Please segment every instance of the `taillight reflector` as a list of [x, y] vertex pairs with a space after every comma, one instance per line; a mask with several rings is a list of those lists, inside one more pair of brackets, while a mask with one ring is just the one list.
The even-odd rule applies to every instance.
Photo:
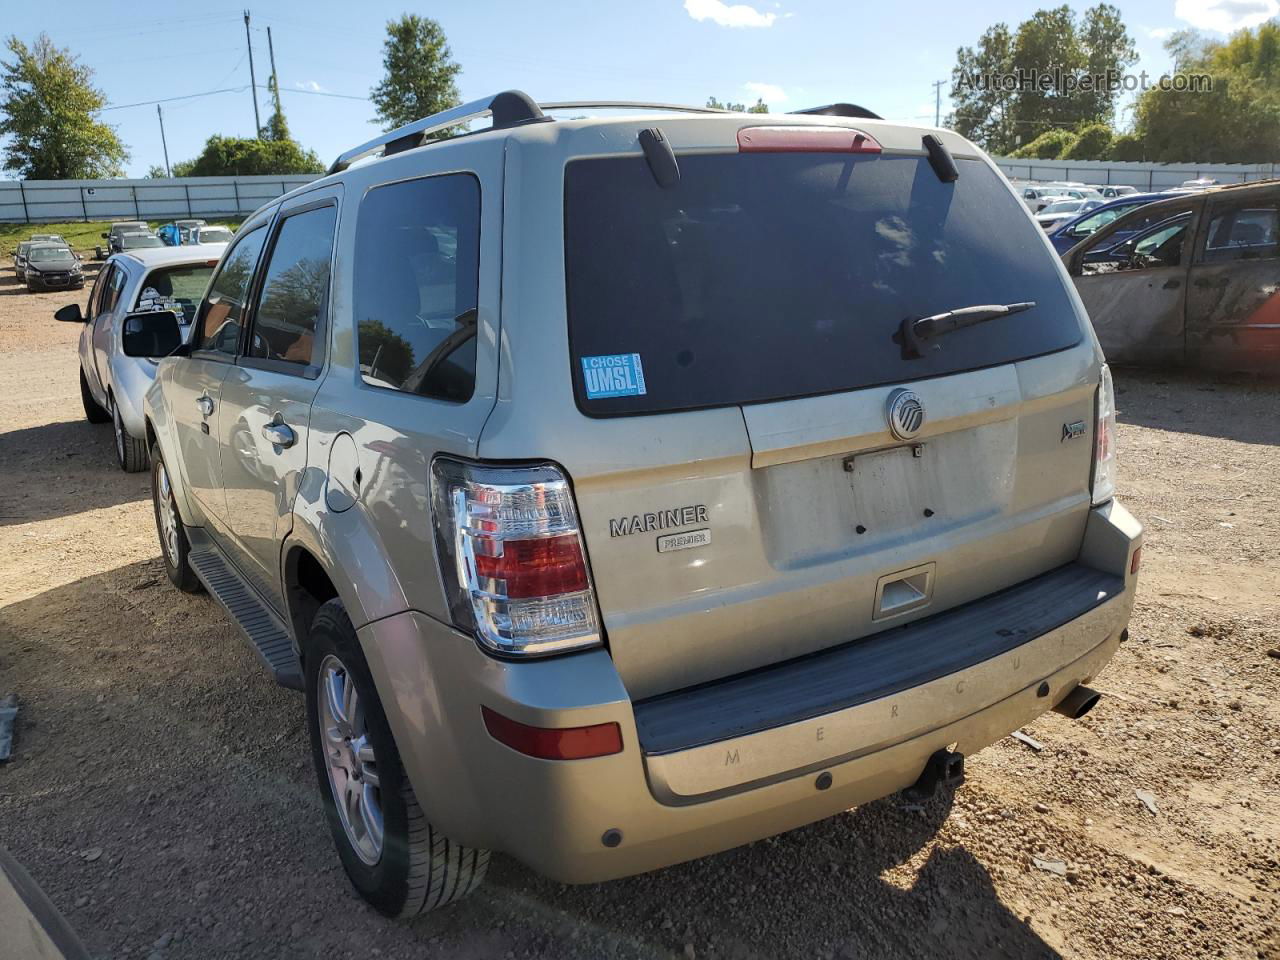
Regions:
[[1132, 575], [1137, 573], [1140, 567], [1142, 555], [1142, 547], [1140, 546], [1133, 552], [1130, 565], [1130, 574]]
[[740, 152], [827, 152], [878, 154], [883, 150], [878, 141], [865, 132], [854, 129], [838, 127], [810, 127], [798, 126], [751, 127], [739, 129], [737, 137]]
[[476, 571], [480, 576], [505, 581], [504, 595], [510, 598], [544, 597], [587, 590], [589, 585], [585, 563], [576, 533], [566, 535], [531, 539], [496, 541], [493, 547], [501, 552], [500, 556], [475, 555]]
[[556, 760], [571, 760], [605, 756], [620, 753], [623, 748], [620, 726], [615, 722], [564, 728], [544, 728], [527, 725], [511, 719], [487, 707], [481, 707], [486, 729], [493, 738], [522, 754], [541, 759]]

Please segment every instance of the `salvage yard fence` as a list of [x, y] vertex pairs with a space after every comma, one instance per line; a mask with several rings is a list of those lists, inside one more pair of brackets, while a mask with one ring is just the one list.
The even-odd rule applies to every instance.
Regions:
[[[98, 221], [130, 219], [143, 220], [201, 217], [243, 217], [270, 200], [316, 179], [317, 175], [301, 175], [92, 180], [0, 180], [0, 222]], [[1186, 180], [1210, 178], [1224, 184], [1280, 177], [1280, 164], [1163, 164], [1096, 161], [1030, 160], [994, 157], [995, 162], [1010, 179], [1040, 181], [1069, 180], [1097, 184], [1127, 185], [1150, 191], [1177, 186]]]
[[1159, 164], [1140, 162], [1033, 160], [993, 157], [994, 161], [1011, 180], [1049, 181], [1074, 181], [1096, 184], [1128, 185], [1147, 191], [1154, 191], [1177, 186], [1188, 180], [1210, 178], [1221, 184], [1237, 183], [1280, 177], [1280, 164]]
[[317, 175], [300, 175], [91, 180], [0, 180], [0, 222], [25, 222], [137, 220], [218, 217], [238, 218], [249, 214], [268, 201], [315, 179]]

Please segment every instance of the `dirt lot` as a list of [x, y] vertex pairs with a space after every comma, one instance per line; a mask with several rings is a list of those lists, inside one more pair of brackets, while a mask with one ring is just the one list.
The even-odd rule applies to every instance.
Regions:
[[[274, 686], [210, 599], [172, 591], [160, 565], [144, 475], [125, 475], [114, 467], [109, 429], [84, 423], [76, 387], [75, 328], [49, 316], [67, 297], [21, 293], [7, 268], [0, 275], [0, 694], [15, 690], [22, 700], [16, 759], [0, 769], [0, 837], [69, 917], [96, 956], [109, 957], [687, 957], [1280, 957], [1280, 387], [1121, 373], [1122, 497], [1147, 525], [1143, 583], [1130, 639], [1097, 685], [1111, 696], [1080, 724], [1050, 715], [1028, 728], [1043, 750], [1010, 739], [971, 759], [967, 786], [919, 811], [891, 797], [811, 827], [698, 862], [603, 886], [563, 887], [498, 857], [485, 888], [472, 900], [410, 924], [391, 923], [364, 907], [348, 888], [324, 826], [307, 753], [300, 696]], [[1150, 791], [1151, 811], [1135, 791]]]

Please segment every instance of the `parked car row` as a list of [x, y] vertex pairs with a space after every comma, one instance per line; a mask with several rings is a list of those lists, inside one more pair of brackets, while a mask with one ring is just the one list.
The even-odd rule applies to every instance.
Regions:
[[142, 411], [144, 396], [155, 375], [155, 360], [127, 357], [121, 349], [126, 317], [160, 310], [175, 317], [181, 331], [188, 328], [225, 244], [186, 245], [170, 249], [161, 244], [124, 250], [109, 257], [101, 269], [84, 308], [78, 302], [61, 308], [55, 315], [59, 321], [83, 323], [79, 342], [81, 399], [89, 422], [112, 422], [115, 433], [116, 452], [120, 468], [130, 473], [145, 469], [149, 459]]
[[[646, 871], [770, 835], [907, 787], [918, 797], [963, 780], [963, 758], [1052, 708], [1077, 718], [1099, 699], [1088, 686], [1124, 638], [1137, 584], [1141, 527], [1114, 498], [1114, 397], [1110, 374], [1068, 279], [996, 166], [961, 136], [828, 110], [821, 116], [645, 111], [641, 114], [555, 121], [525, 95], [510, 91], [389, 132], [339, 157], [326, 177], [269, 202], [246, 221], [215, 267], [188, 259], [189, 247], [113, 253], [88, 302], [57, 315], [81, 323], [81, 388], [87, 418], [115, 422], [120, 465], [136, 470], [149, 456], [156, 530], [168, 578], [183, 591], [209, 590], [282, 684], [303, 689], [316, 778], [337, 853], [358, 893], [388, 915], [409, 916], [460, 899], [484, 879], [490, 850], [500, 850], [563, 882], [592, 882]], [[495, 129], [483, 137], [432, 137], [489, 114]]]
[[[1049, 205], [1068, 200], [1096, 201], [1100, 202], [1131, 197], [1138, 194], [1139, 190], [1135, 186], [1110, 184], [1104, 185], [1092, 185], [1076, 181], [1053, 181], [1041, 183], [1020, 182], [1015, 183], [1015, 189], [1033, 214], [1039, 214]], [[1159, 192], [1183, 194], [1203, 191], [1217, 185], [1217, 181], [1209, 177], [1183, 181], [1179, 186], [1165, 189]]]
[[172, 246], [217, 243], [229, 243], [234, 233], [230, 228], [220, 225], [210, 225], [202, 219], [185, 219], [171, 222], [160, 227], [156, 232], [165, 245]]
[[83, 285], [83, 268], [79, 257], [66, 243], [59, 234], [35, 234], [18, 244], [13, 259], [14, 271], [19, 280], [25, 283], [28, 292], [44, 291], [58, 289], [80, 289]]

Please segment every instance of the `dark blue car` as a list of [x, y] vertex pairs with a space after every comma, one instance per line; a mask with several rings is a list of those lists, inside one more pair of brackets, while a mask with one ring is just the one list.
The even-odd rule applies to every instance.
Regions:
[[[1048, 234], [1057, 253], [1061, 255], [1081, 241], [1137, 207], [1173, 196], [1167, 193], [1128, 194], [1064, 222]], [[1132, 229], [1114, 235], [1117, 244], [1154, 223], [1137, 218]]]

